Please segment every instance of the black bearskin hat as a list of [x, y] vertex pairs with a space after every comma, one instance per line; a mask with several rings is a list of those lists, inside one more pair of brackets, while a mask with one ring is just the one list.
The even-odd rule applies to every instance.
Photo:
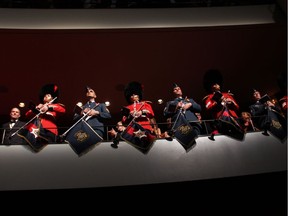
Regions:
[[220, 71], [216, 69], [211, 69], [205, 72], [203, 79], [203, 85], [205, 89], [207, 92], [211, 92], [211, 86], [217, 83], [222, 88], [223, 83], [223, 79], [222, 75]]
[[57, 85], [53, 84], [47, 84], [43, 86], [40, 91], [39, 96], [40, 101], [43, 102], [43, 99], [46, 94], [50, 94], [53, 98], [57, 97], [57, 99], [53, 101], [55, 102], [53, 103], [57, 102], [58, 97], [59, 93], [59, 90]]
[[179, 87], [179, 85], [175, 83], [173, 83], [173, 89], [177, 87]]
[[142, 84], [136, 81], [132, 81], [134, 82], [130, 82], [126, 87], [125, 86], [124, 93], [126, 100], [129, 104], [131, 103], [130, 98], [133, 94], [137, 95], [139, 96], [139, 100], [141, 101], [143, 96], [143, 88]]

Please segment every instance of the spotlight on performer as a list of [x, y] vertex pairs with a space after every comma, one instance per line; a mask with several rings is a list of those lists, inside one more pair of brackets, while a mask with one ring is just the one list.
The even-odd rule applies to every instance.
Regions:
[[105, 104], [107, 107], [110, 106], [110, 102], [108, 101], [106, 101]]
[[84, 106], [83, 105], [83, 103], [82, 102], [78, 102], [76, 105], [80, 107]]
[[163, 104], [163, 100], [162, 99], [158, 99], [158, 104]]
[[21, 102], [20, 102], [18, 106], [22, 108], [25, 107], [25, 103]]

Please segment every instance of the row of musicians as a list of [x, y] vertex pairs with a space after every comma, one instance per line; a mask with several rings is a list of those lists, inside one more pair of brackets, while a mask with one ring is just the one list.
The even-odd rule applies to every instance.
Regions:
[[[135, 121], [159, 138], [164, 138], [171, 139], [169, 132], [180, 111], [192, 125], [197, 134], [200, 134], [202, 129], [201, 122], [201, 106], [191, 98], [184, 98], [180, 85], [173, 84], [173, 92], [175, 96], [174, 100], [168, 102], [164, 110], [164, 115], [170, 123], [166, 132], [162, 133], [156, 123], [152, 106], [149, 101], [142, 101], [142, 85], [138, 82], [131, 82], [126, 86], [124, 94], [129, 105], [123, 108], [123, 118], [117, 124], [116, 128], [109, 131], [110, 137], [116, 137], [118, 132], [125, 130], [124, 125], [128, 125], [131, 120]], [[244, 132], [248, 130], [264, 130], [265, 135], [270, 128], [272, 120], [277, 123], [286, 131], [286, 117], [282, 113], [287, 114], [287, 96], [281, 98], [282, 110], [269, 100], [264, 101], [259, 91], [254, 90], [253, 95], [255, 103], [250, 106], [250, 112], [242, 112], [240, 119], [238, 115], [239, 106], [231, 93], [221, 92], [221, 86], [216, 82], [211, 82], [210, 87], [211, 92], [203, 100], [205, 105], [205, 109], [210, 113], [212, 118], [217, 120], [220, 119], [224, 121], [230, 122]], [[58, 92], [58, 86], [54, 84], [48, 84], [42, 87], [39, 96], [41, 103], [33, 107], [26, 113], [26, 117], [31, 119], [37, 115], [41, 122], [42, 127], [48, 130], [47, 136], [49, 141], [53, 142], [57, 141], [58, 132], [56, 120], [65, 113], [65, 106], [57, 102]], [[87, 87], [86, 95], [88, 99], [87, 103], [81, 107], [74, 117], [75, 121], [85, 115], [87, 115], [87, 121], [102, 138], [104, 135], [104, 120], [111, 118], [111, 114], [104, 103], [96, 103], [96, 93], [92, 88]], [[14, 135], [16, 130], [26, 125], [26, 123], [19, 120], [20, 114], [20, 110], [15, 107], [10, 112], [11, 121], [3, 124], [1, 128], [6, 129], [2, 135], [2, 144], [16, 144], [25, 142], [19, 136]], [[213, 127], [211, 138], [214, 139], [214, 135], [220, 132], [221, 134], [221, 130], [216, 123]], [[254, 123], [251, 117], [256, 117], [260, 117]], [[270, 111], [277, 115], [271, 118]]]

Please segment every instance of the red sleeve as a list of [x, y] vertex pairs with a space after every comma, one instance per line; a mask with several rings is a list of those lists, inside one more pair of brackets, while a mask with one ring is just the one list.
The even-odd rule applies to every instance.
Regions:
[[206, 100], [205, 101], [205, 106], [207, 110], [209, 110], [213, 109], [213, 106], [214, 108], [217, 104], [217, 102], [212, 99], [213, 95], [212, 93], [211, 95], [207, 96]]
[[147, 115], [148, 118], [153, 118], [154, 116], [154, 112], [151, 105], [147, 103], [145, 103], [144, 108], [145, 109], [149, 111], [146, 115]]
[[233, 98], [234, 97], [228, 94], [224, 97], [230, 98], [234, 103], [228, 104], [228, 108], [232, 110], [239, 110], [239, 106], [235, 99]]
[[48, 108], [52, 108], [53, 111], [60, 114], [64, 114], [66, 111], [66, 109], [64, 105], [60, 104], [52, 104], [48, 106], [50, 107]]

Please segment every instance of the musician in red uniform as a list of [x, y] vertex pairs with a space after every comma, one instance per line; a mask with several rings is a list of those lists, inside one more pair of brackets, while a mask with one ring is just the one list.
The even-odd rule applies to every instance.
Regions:
[[[220, 92], [220, 86], [218, 83], [214, 83], [213, 85], [212, 83], [211, 89], [212, 93], [206, 96], [205, 101], [205, 106], [208, 111], [211, 112], [213, 119], [217, 119], [221, 117], [227, 117], [231, 116], [235, 118], [239, 118], [236, 112], [238, 112], [239, 108], [239, 106], [234, 98], [232, 93], [228, 92]], [[214, 94], [218, 94], [216, 93], [220, 93], [219, 98]]]
[[37, 114], [41, 113], [38, 118], [40, 122], [43, 129], [46, 129], [45, 138], [50, 142], [55, 142], [58, 135], [58, 132], [57, 121], [59, 117], [65, 114], [66, 110], [64, 105], [59, 103], [57, 103], [58, 95], [59, 93], [58, 86], [53, 84], [48, 84], [44, 86], [43, 86], [40, 92], [39, 97], [39, 98], [41, 102], [36, 106], [31, 106], [29, 111], [24, 115], [29, 119], [33, 118]]
[[214, 129], [209, 139], [214, 140], [214, 135], [220, 133], [228, 135], [234, 136], [240, 139], [243, 139], [244, 132], [240, 124], [237, 112], [239, 111], [239, 106], [235, 99], [233, 94], [229, 92], [231, 91], [225, 92], [221, 92], [222, 78], [221, 73], [217, 70], [211, 70], [206, 73], [204, 83], [206, 90], [210, 93], [203, 99], [205, 106], [207, 112], [210, 113], [212, 118], [216, 120], [214, 123]]
[[148, 129], [151, 133], [154, 133], [154, 124], [152, 127], [151, 123], [151, 120], [154, 119], [154, 112], [151, 105], [153, 103], [149, 101], [142, 101], [142, 86], [140, 83], [136, 82], [132, 82], [128, 84], [128, 85], [125, 89], [125, 97], [129, 105], [125, 106], [123, 110], [123, 116], [122, 121], [124, 124], [128, 124], [134, 117], [135, 122], [136, 122], [141, 125], [144, 129]]
[[[116, 132], [113, 128], [108, 132], [111, 137], [113, 137], [113, 144], [110, 145], [114, 148], [117, 148], [120, 140], [122, 139], [123, 134], [127, 129], [129, 125], [133, 125], [134, 122], [140, 125], [146, 132], [144, 133], [150, 133], [145, 135], [145, 137], [150, 137], [152, 141], [157, 137], [161, 136], [161, 131], [157, 127], [153, 109], [150, 101], [142, 101], [142, 96], [143, 86], [138, 82], [134, 81], [129, 83], [126, 87], [124, 91], [124, 95], [127, 101], [128, 105], [122, 108], [122, 117], [121, 121], [117, 123]], [[150, 144], [149, 140], [146, 144], [145, 151], [151, 146], [152, 142]]]

